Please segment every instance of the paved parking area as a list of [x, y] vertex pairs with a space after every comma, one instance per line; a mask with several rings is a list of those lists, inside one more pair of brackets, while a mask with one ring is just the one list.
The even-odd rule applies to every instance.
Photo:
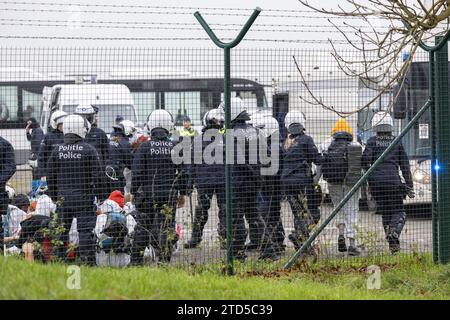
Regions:
[[[181, 227], [181, 239], [179, 243], [179, 249], [174, 256], [174, 262], [181, 263], [201, 263], [212, 262], [225, 258], [225, 251], [220, 249], [217, 231], [218, 216], [217, 214], [218, 210], [214, 199], [214, 203], [209, 212], [209, 219], [204, 231], [203, 240], [199, 248], [195, 249], [182, 249], [182, 245], [188, 241], [190, 237], [191, 223], [191, 216], [188, 202], [187, 201], [185, 207], [177, 211], [177, 221]], [[363, 256], [381, 255], [389, 254], [388, 245], [384, 238], [384, 231], [382, 225], [381, 216], [369, 211], [360, 211], [359, 221], [357, 235], [357, 241]], [[431, 219], [416, 219], [408, 218], [401, 237], [401, 250], [404, 252], [431, 252], [432, 248], [432, 226]], [[333, 220], [324, 230], [316, 241], [316, 248], [318, 248], [320, 258], [324, 258], [343, 257], [344, 255], [337, 252], [337, 244], [338, 230]], [[293, 229], [293, 219], [288, 203], [282, 202], [282, 220], [286, 235], [290, 233]], [[322, 205], [321, 210], [322, 220], [328, 216], [332, 210], [331, 205]], [[291, 255], [293, 251], [293, 247], [290, 241], [286, 239], [286, 255]], [[192, 200], [195, 204], [195, 193]], [[257, 256], [255, 253], [250, 256]]]

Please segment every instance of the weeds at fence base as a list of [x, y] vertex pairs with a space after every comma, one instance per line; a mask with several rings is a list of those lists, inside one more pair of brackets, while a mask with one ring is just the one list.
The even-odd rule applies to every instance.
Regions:
[[316, 278], [325, 278], [330, 276], [349, 275], [367, 275], [368, 267], [375, 265], [379, 267], [382, 272], [396, 269], [401, 270], [406, 267], [432, 263], [432, 258], [430, 254], [413, 254], [412, 256], [408, 254], [398, 254], [395, 258], [384, 256], [362, 258], [346, 259], [335, 259], [316, 261], [312, 258], [308, 259], [300, 259], [291, 269], [278, 268], [276, 269], [272, 267], [271, 270], [259, 268], [253, 264], [253, 270], [243, 271], [238, 276], [245, 277], [250, 277], [254, 276], [266, 278], [276, 278], [289, 277], [297, 275], [307, 275]]

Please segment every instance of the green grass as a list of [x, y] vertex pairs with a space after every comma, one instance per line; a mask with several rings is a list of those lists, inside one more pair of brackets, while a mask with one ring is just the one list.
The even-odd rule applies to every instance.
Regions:
[[433, 265], [428, 258], [405, 258], [391, 265], [382, 265], [381, 290], [366, 290], [367, 276], [365, 271], [367, 266], [363, 260], [357, 260], [353, 263], [340, 264], [336, 261], [321, 262], [302, 266], [288, 272], [282, 270], [277, 272], [249, 272], [242, 271], [238, 276], [228, 277], [221, 274], [219, 268], [192, 268], [188, 270], [173, 267], [163, 268], [136, 268], [118, 269], [81, 267], [81, 290], [69, 290], [66, 286], [68, 275], [67, 270], [68, 266], [55, 264], [47, 265], [36, 263], [29, 263], [17, 258], [6, 258], [0, 257], [0, 299], [450, 299], [450, 266]]

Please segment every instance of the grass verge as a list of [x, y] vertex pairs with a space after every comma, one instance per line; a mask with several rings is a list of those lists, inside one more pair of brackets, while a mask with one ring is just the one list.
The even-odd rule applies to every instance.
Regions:
[[69, 290], [66, 283], [71, 282], [73, 273], [66, 265], [53, 264], [29, 263], [17, 258], [0, 258], [0, 299], [450, 299], [450, 266], [434, 265], [427, 256], [397, 258], [395, 263], [380, 264], [381, 274], [381, 290], [367, 290], [367, 268], [369, 264], [362, 259], [356, 259], [351, 263], [342, 264], [338, 261], [325, 261], [312, 264], [298, 265], [290, 271], [252, 271], [241, 268], [241, 272], [236, 276], [228, 277], [221, 274], [219, 268], [193, 268], [183, 269], [174, 267], [154, 268], [134, 267], [122, 269], [80, 267], [80, 289]]

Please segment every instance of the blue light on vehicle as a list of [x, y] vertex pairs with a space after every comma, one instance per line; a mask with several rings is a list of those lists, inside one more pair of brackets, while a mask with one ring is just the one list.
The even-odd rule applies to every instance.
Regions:
[[434, 165], [433, 168], [436, 173], [438, 173], [441, 168], [437, 160], [436, 160]]
[[409, 59], [410, 53], [408, 52], [403, 52], [402, 57], [403, 62], [407, 61]]

